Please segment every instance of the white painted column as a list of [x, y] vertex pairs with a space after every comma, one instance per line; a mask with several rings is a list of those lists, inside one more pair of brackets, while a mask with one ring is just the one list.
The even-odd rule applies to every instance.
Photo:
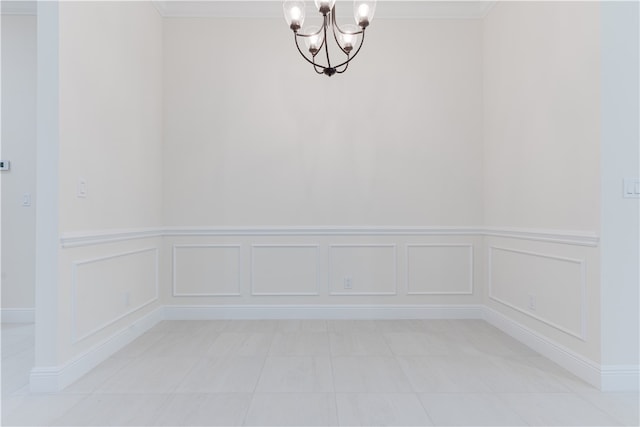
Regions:
[[640, 75], [639, 64], [639, 18], [640, 8], [638, 2], [601, 2], [601, 48], [602, 55], [601, 78], [601, 302], [601, 340], [602, 389], [609, 390], [638, 389], [640, 357], [639, 326], [640, 273], [639, 269], [640, 251], [640, 199], [623, 198], [623, 179], [640, 177], [639, 86]]
[[59, 132], [59, 102], [58, 53], [59, 39], [58, 6], [57, 2], [44, 2], [38, 2], [37, 41], [38, 45], [37, 60], [37, 91], [37, 187], [38, 199], [36, 205], [36, 285], [35, 308], [35, 365], [31, 377], [31, 390], [36, 391], [56, 391], [55, 374], [59, 363], [57, 348], [58, 326], [58, 277], [59, 233], [58, 209], [59, 201], [58, 180]]

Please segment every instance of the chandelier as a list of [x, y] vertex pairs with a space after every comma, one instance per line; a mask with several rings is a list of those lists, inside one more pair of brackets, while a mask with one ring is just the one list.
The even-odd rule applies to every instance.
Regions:
[[[316, 6], [322, 17], [322, 27], [310, 26], [301, 31], [305, 17], [305, 5], [303, 0], [286, 0], [283, 4], [284, 13], [287, 23], [294, 34], [295, 43], [298, 50], [305, 60], [312, 64], [316, 73], [331, 76], [337, 73], [340, 74], [346, 71], [350, 62], [359, 52], [364, 41], [365, 30], [369, 25], [375, 14], [376, 0], [354, 0], [354, 18], [357, 25], [350, 24], [339, 27], [336, 21], [335, 0], [314, 0]], [[335, 40], [341, 59], [337, 61], [332, 61], [327, 39], [332, 36]], [[309, 53], [305, 54], [300, 46], [299, 39], [303, 39]]]

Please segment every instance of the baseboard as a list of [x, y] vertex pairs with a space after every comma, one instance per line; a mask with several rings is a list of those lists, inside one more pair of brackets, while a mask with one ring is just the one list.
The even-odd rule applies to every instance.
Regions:
[[35, 308], [14, 308], [12, 309], [1, 309], [1, 323], [34, 323], [35, 319]]
[[601, 385], [600, 389], [603, 391], [636, 391], [640, 390], [640, 366], [636, 365], [606, 365], [601, 367]]
[[483, 319], [482, 307], [478, 305], [303, 305], [226, 305], [204, 306], [170, 306], [164, 306], [164, 318], [168, 320], [190, 320], [239, 319]]
[[32, 369], [30, 377], [30, 391], [36, 393], [48, 393], [60, 391], [77, 380], [158, 323], [163, 319], [163, 307], [159, 307], [100, 343], [61, 366], [49, 367], [36, 367]]
[[583, 357], [542, 335], [526, 327], [491, 308], [484, 306], [484, 319], [489, 323], [561, 366], [580, 378], [598, 388], [601, 388], [601, 380], [600, 365]]

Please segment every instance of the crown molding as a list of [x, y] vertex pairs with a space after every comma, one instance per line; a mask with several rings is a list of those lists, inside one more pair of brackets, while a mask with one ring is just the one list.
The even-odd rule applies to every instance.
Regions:
[[[282, 2], [278, 0], [209, 0], [202, 1], [180, 0], [151, 0], [162, 17], [202, 17], [225, 18], [282, 18]], [[496, 1], [464, 1], [458, 0], [434, 1], [379, 0], [377, 7], [375, 19], [483, 19], [493, 6]], [[337, 10], [350, 10], [350, 2], [345, 0], [338, 0]]]
[[[225, 18], [282, 18], [281, 0], [203, 0], [199, 1], [185, 0], [150, 0], [162, 17], [202, 17]], [[484, 18], [496, 1], [463, 1], [459, 0], [435, 1], [380, 0], [378, 3], [376, 19], [479, 19]], [[37, 1], [27, 0], [2, 0], [0, 9], [2, 15], [37, 15]], [[350, 11], [350, 2], [345, 0], [338, 0], [338, 11], [345, 10]]]

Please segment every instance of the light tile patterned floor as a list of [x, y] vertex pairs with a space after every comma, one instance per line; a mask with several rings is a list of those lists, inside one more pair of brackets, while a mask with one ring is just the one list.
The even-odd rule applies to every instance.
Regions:
[[2, 325], [2, 425], [165, 425], [250, 425], [259, 426], [316, 425], [475, 425], [597, 425], [639, 425], [638, 393], [602, 393], [481, 320], [436, 320], [358, 321], [284, 320], [236, 321], [164, 321], [62, 392], [35, 396], [26, 391], [27, 372], [33, 361], [33, 326]]

